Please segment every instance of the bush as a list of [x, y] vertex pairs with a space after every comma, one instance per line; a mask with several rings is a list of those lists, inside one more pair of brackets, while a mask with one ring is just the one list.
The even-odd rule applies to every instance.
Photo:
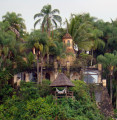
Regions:
[[5, 71], [1, 70], [0, 71], [0, 102], [4, 102], [7, 98], [7, 97], [11, 96], [11, 95], [13, 91], [12, 87], [10, 87], [12, 86], [8, 84], [8, 81], [11, 80], [12, 76], [8, 70], [3, 70]]
[[39, 92], [38, 88], [37, 88], [35, 83], [31, 82], [27, 82], [21, 81], [19, 93], [19, 95], [23, 101], [24, 100], [37, 99], [40, 95], [39, 96]]
[[8, 97], [12, 95], [13, 91], [13, 87], [12, 89], [11, 85], [5, 84], [1, 90], [0, 91], [0, 100], [3, 102], [8, 99]]
[[39, 91], [39, 95], [42, 97], [46, 97], [46, 96], [51, 94], [51, 87], [48, 85], [50, 85], [50, 81], [48, 80], [43, 80], [42, 83], [42, 85], [39, 84], [38, 87]]
[[[37, 86], [36, 84], [30, 82], [28, 83], [22, 82], [20, 88], [20, 92], [19, 96], [18, 96], [14, 94], [11, 99], [11, 97], [10, 97], [3, 103], [5, 104], [0, 105], [0, 119], [3, 120], [41, 120], [39, 119], [46, 120], [55, 120], [55, 118], [58, 120], [105, 120], [105, 119], [100, 113], [95, 103], [91, 101], [90, 94], [89, 96], [89, 91], [86, 84], [82, 81], [74, 81], [75, 87], [71, 89], [74, 91], [76, 99], [75, 100], [68, 98], [59, 99], [56, 101], [54, 100], [52, 95], [49, 95], [50, 93], [51, 88], [49, 88], [50, 81], [43, 81], [43, 85], [42, 86], [40, 85]], [[45, 97], [40, 97], [40, 96], [44, 96]], [[81, 90], [81, 94], [80, 92]]]
[[22, 99], [26, 100], [27, 98], [27, 100], [31, 99], [35, 99], [39, 97], [39, 96], [43, 97], [47, 97], [46, 96], [51, 94], [51, 87], [48, 85], [50, 85], [50, 81], [48, 80], [43, 80], [42, 85], [34, 83], [35, 82], [26, 82], [22, 81], [20, 85], [20, 95], [22, 98]]
[[5, 103], [6, 104], [0, 105], [0, 119], [3, 120], [33, 120], [33, 119], [37, 120], [41, 118], [43, 119], [41, 120], [54, 120], [57, 114], [58, 110], [57, 106], [52, 102], [50, 103], [52, 104], [48, 104], [47, 101], [48, 99], [47, 98], [43, 98], [39, 97], [38, 99], [32, 99], [29, 101], [30, 100], [24, 101], [23, 101], [18, 97], [14, 95], [13, 97], [8, 99]]
[[82, 100], [83, 102], [87, 101], [90, 97], [88, 85], [83, 81], [79, 80], [75, 80], [77, 81], [72, 81], [75, 86], [76, 87], [72, 87], [71, 89], [74, 93], [74, 95], [77, 101], [78, 100]]
[[74, 100], [69, 98], [70, 99], [62, 99], [58, 100], [58, 105], [59, 109], [58, 118], [61, 120], [65, 119], [68, 120], [104, 120], [104, 117], [102, 116], [97, 108], [94, 103], [88, 103], [88, 102], [83, 104], [81, 100], [77, 101], [78, 100]]
[[117, 108], [116, 110], [115, 108], [114, 113], [115, 118], [117, 118]]

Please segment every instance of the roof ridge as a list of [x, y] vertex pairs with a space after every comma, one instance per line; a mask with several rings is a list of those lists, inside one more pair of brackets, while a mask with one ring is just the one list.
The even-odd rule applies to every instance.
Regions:
[[66, 38], [71, 39], [72, 39], [72, 36], [68, 33], [66, 33], [63, 37], [63, 39], [68, 39]]
[[63, 87], [68, 86], [69, 87], [73, 87], [74, 85], [67, 76], [63, 73], [59, 73], [56, 79], [52, 82], [50, 86], [55, 87]]

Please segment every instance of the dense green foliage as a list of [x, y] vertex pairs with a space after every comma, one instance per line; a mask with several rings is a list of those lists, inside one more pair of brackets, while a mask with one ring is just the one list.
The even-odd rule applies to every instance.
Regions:
[[[43, 73], [43, 66], [45, 67], [50, 65], [57, 61], [59, 65], [57, 66], [61, 67], [61, 59], [63, 59], [67, 56], [66, 51], [66, 46], [63, 44], [62, 39], [63, 35], [68, 31], [71, 35], [73, 39], [73, 46], [79, 50], [76, 50], [76, 60], [71, 68], [73, 67], [86, 69], [85, 68], [90, 65], [96, 65], [97, 61], [103, 65], [103, 71], [102, 76], [107, 79], [108, 87], [112, 94], [111, 96], [114, 107], [117, 109], [117, 63], [116, 65], [117, 57], [117, 20], [111, 20], [111, 22], [104, 22], [103, 20], [99, 20], [95, 18], [90, 16], [90, 14], [83, 14], [71, 15], [70, 21], [67, 21], [67, 30], [62, 28], [57, 29], [58, 24], [56, 23], [61, 23], [62, 19], [57, 13], [60, 11], [57, 9], [52, 10], [51, 5], [45, 5], [40, 12], [34, 16], [35, 19], [40, 18], [36, 21], [34, 26], [41, 22], [39, 30], [33, 30], [30, 34], [25, 31], [26, 27], [24, 23], [24, 20], [21, 16], [21, 14], [17, 14], [14, 12], [10, 13], [8, 12], [3, 16], [3, 20], [0, 23], [0, 105], [0, 119], [7, 120], [20, 120], [41, 119], [54, 120], [55, 118], [61, 120], [104, 120], [103, 116], [99, 112], [93, 100], [90, 98], [88, 86], [84, 82], [80, 81], [74, 81], [75, 86], [73, 89], [75, 97], [75, 100], [69, 99], [62, 99], [57, 101], [57, 105], [50, 94], [52, 89], [49, 87], [50, 81], [42, 81]], [[14, 89], [13, 78], [14, 75], [21, 72], [31, 72], [32, 70], [37, 69], [37, 85], [33, 83], [27, 83], [21, 82], [21, 86], [16, 90]], [[39, 71], [41, 73], [41, 77], [39, 80]], [[90, 55], [86, 54], [87, 49]], [[115, 67], [111, 72], [111, 67]], [[49, 58], [51, 55], [51, 64]]]
[[[65, 99], [58, 99], [56, 102], [53, 98], [52, 95], [49, 95], [48, 92], [50, 93], [49, 89], [49, 82], [46, 80], [44, 83], [46, 87], [40, 86], [35, 85], [37, 84], [31, 83], [30, 82], [28, 83], [22, 82], [20, 88], [21, 89], [17, 92], [18, 93], [14, 92], [12, 97], [9, 96], [7, 100], [6, 99], [2, 105], [0, 105], [0, 119], [9, 120], [34, 120], [32, 119], [36, 120], [42, 118], [42, 120], [53, 120], [56, 118], [59, 120], [100, 120], [104, 120], [104, 119], [103, 115], [101, 115], [95, 103], [91, 101], [91, 99], [89, 93], [88, 86], [82, 81], [78, 80], [73, 82], [75, 85], [72, 90], [74, 91], [75, 98], [74, 100], [69, 98], [69, 99], [63, 98]], [[41, 97], [39, 96], [44, 96], [46, 97]]]

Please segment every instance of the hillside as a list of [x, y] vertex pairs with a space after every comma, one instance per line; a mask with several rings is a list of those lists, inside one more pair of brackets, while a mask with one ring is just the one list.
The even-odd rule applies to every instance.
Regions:
[[[22, 82], [20, 87], [18, 91], [14, 90], [11, 91], [11, 88], [7, 86], [6, 91], [9, 91], [3, 98], [2, 100], [4, 101], [3, 104], [0, 105], [0, 119], [3, 120], [49, 120], [95, 120], [104, 120], [108, 119], [104, 117], [99, 110], [94, 99], [90, 97], [88, 84], [87, 86], [83, 81], [77, 80], [72, 82], [75, 84], [75, 87], [71, 88], [71, 90], [73, 90], [75, 98], [74, 100], [69, 98], [70, 99], [65, 98], [61, 99], [59, 99], [56, 101], [54, 100], [52, 95], [51, 94], [52, 89], [49, 87], [49, 83], [50, 84], [48, 80], [44, 81], [42, 86], [40, 85], [37, 86], [36, 84], [30, 82], [28, 83]], [[10, 96], [8, 95], [12, 93], [14, 95]]]

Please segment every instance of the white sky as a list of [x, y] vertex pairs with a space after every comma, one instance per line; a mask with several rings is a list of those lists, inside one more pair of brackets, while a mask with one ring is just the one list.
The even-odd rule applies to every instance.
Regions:
[[105, 21], [110, 21], [110, 18], [115, 19], [117, 18], [117, 0], [0, 0], [0, 21], [2, 20], [2, 16], [6, 14], [6, 12], [14, 12], [22, 14], [22, 16], [25, 21], [25, 22], [27, 29], [28, 32], [32, 30], [30, 29], [33, 29], [34, 22], [35, 22], [33, 18], [34, 14], [39, 13], [43, 6], [49, 4], [53, 5], [52, 6], [52, 9], [56, 9], [55, 8], [60, 10], [60, 15], [62, 18], [64, 23], [65, 18], [69, 19], [70, 18], [70, 14], [73, 13], [79, 14], [82, 13], [90, 13], [90, 15], [96, 17]]

